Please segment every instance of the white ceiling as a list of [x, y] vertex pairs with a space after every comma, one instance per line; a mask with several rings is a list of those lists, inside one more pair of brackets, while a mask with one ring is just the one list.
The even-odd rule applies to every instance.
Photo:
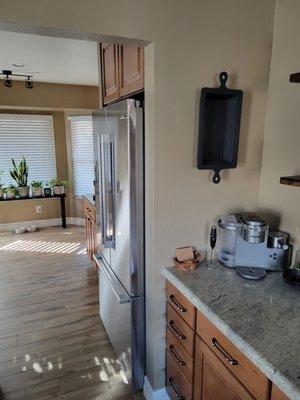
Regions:
[[[33, 81], [70, 84], [91, 85], [98, 85], [97, 43], [95, 42], [42, 36], [3, 31], [0, 31], [0, 70], [6, 69], [11, 70], [16, 73], [26, 74], [30, 74], [34, 76]], [[23, 64], [25, 67], [18, 68], [11, 64]]]

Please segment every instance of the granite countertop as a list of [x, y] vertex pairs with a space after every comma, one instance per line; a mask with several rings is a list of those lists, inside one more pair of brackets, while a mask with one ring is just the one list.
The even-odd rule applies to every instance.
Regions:
[[94, 207], [95, 205], [95, 201], [92, 194], [86, 194], [88, 195], [83, 195], [82, 197], [89, 201]]
[[284, 283], [280, 273], [269, 273], [263, 280], [257, 281], [246, 280], [238, 275], [235, 270], [223, 267], [216, 262], [218, 268], [210, 270], [201, 264], [193, 271], [182, 272], [173, 267], [163, 269], [163, 275], [189, 299], [195, 306], [201, 312], [274, 383], [292, 400], [300, 400], [300, 344], [299, 340], [300, 324], [300, 292]]

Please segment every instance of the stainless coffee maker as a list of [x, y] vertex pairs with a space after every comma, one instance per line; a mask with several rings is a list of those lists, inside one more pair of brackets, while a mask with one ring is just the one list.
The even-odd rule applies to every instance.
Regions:
[[266, 274], [266, 270], [275, 271], [282, 271], [290, 266], [291, 259], [292, 247], [289, 243], [289, 235], [283, 232], [269, 232], [269, 226], [264, 218], [262, 218], [258, 213], [240, 213], [227, 215], [221, 218], [218, 224], [220, 229], [219, 236], [219, 260], [221, 264], [227, 267], [236, 268], [237, 272], [245, 278], [254, 279], [258, 279], [263, 278]]

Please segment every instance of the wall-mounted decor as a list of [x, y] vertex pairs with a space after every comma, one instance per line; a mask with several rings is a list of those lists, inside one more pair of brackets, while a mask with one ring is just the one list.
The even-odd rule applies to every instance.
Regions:
[[203, 170], [214, 170], [213, 183], [217, 184], [221, 181], [220, 172], [223, 169], [236, 168], [237, 164], [240, 124], [243, 93], [241, 90], [234, 90], [226, 87], [228, 76], [227, 72], [221, 72], [219, 76], [220, 84], [219, 88], [202, 88], [201, 92], [198, 143], [197, 168]]
[[18, 77], [22, 77], [26, 78], [25, 81], [25, 87], [28, 89], [33, 89], [33, 80], [32, 82], [33, 76], [31, 75], [17, 74], [12, 72], [11, 70], [2, 70], [2, 72], [0, 72], [0, 75], [3, 75], [4, 77], [4, 86], [9, 88], [12, 87], [12, 76]]
[[296, 73], [294, 73], [290, 75], [290, 82], [295, 83], [300, 83], [300, 72]]

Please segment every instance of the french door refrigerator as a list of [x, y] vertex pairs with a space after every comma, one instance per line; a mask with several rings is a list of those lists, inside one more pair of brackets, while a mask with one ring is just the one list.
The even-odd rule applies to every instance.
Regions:
[[141, 101], [130, 99], [113, 104], [93, 114], [93, 127], [95, 174], [95, 187], [97, 234], [99, 253], [94, 256], [94, 260], [98, 264], [100, 315], [113, 347], [122, 367], [124, 379], [128, 381], [133, 392], [142, 388], [145, 370], [145, 303], [144, 262], [144, 113]]

